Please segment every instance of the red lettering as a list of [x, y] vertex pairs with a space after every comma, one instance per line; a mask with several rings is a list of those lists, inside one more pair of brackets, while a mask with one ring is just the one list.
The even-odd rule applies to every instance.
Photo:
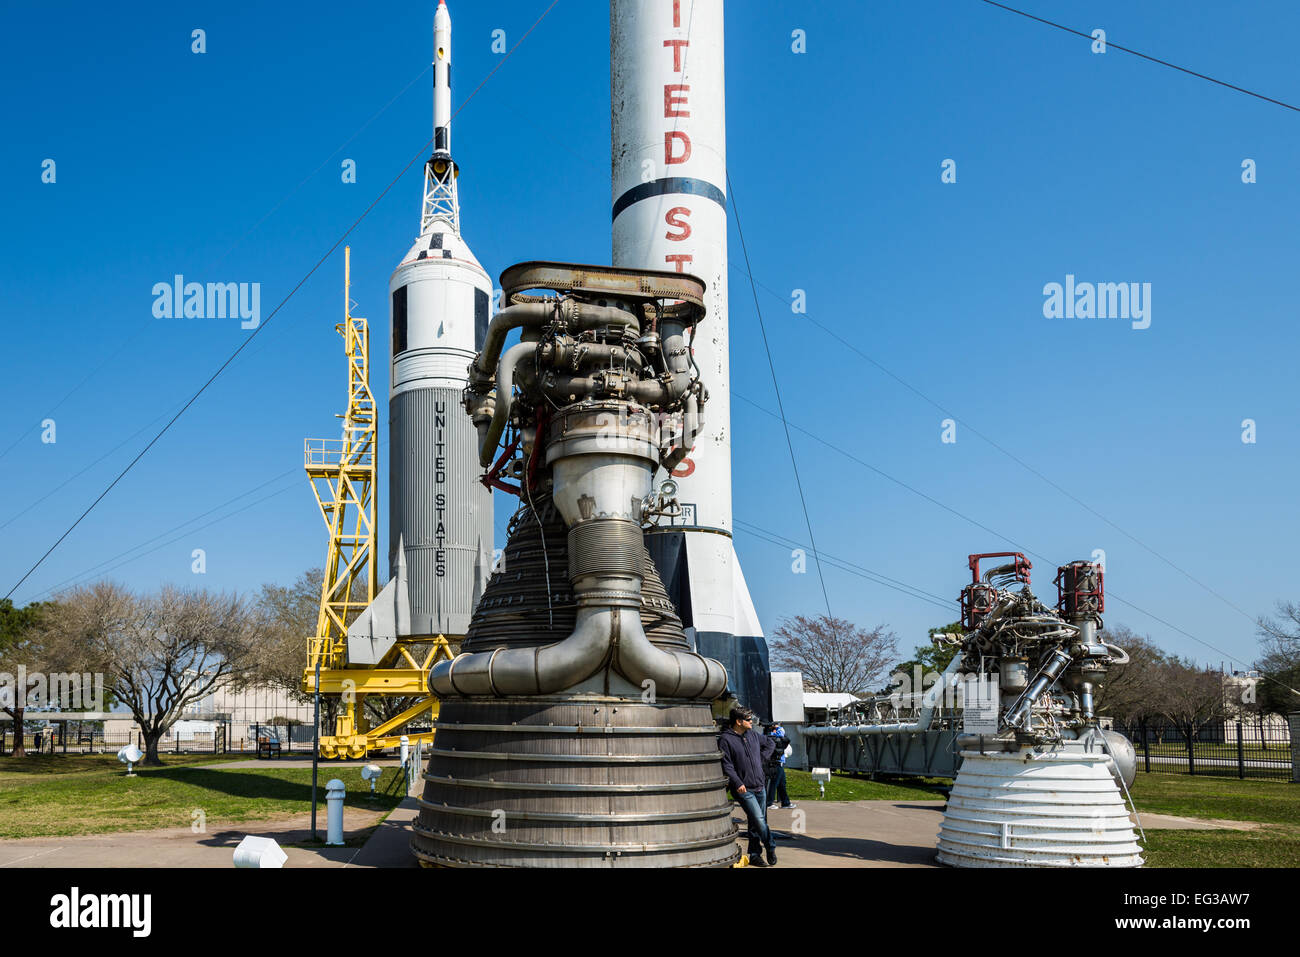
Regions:
[[680, 0], [673, 0], [673, 26], [678, 29], [681, 25], [680, 20]]
[[695, 469], [695, 464], [692, 459], [688, 457], [682, 460], [676, 468], [672, 470], [672, 475], [676, 477], [686, 477], [692, 474]]
[[665, 220], [668, 226], [683, 230], [679, 233], [667, 232], [664, 238], [674, 241], [683, 241], [691, 235], [691, 226], [683, 220], [691, 214], [691, 210], [686, 207], [677, 206], [670, 209], [665, 216]]
[[675, 263], [676, 271], [680, 273], [685, 271], [684, 266], [693, 261], [693, 255], [687, 254], [670, 254], [665, 256], [665, 262]]
[[664, 89], [664, 118], [677, 117], [690, 117], [690, 111], [679, 108], [687, 105], [685, 93], [689, 92], [689, 85], [677, 84], [665, 84]]
[[671, 39], [663, 41], [663, 46], [673, 48], [674, 60], [674, 72], [682, 72], [684, 55], [683, 50], [689, 45], [689, 41], [684, 39]]
[[[691, 145], [689, 136], [683, 131], [665, 131], [664, 144], [664, 165], [672, 165], [686, 162], [691, 154]], [[673, 147], [673, 140], [679, 140], [683, 147], [683, 151], [680, 155], [674, 156]]]

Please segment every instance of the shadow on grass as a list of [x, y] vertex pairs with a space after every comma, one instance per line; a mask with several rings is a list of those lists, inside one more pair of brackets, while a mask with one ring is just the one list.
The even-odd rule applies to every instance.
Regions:
[[[10, 756], [0, 756], [0, 775], [49, 775], [79, 773], [124, 771], [125, 766], [118, 761], [115, 754], [97, 754], [57, 753], [14, 758]], [[197, 765], [216, 764], [238, 759], [238, 756], [196, 754], [192, 755], [169, 755], [164, 767], [193, 767]], [[137, 770], [148, 770], [142, 765], [137, 765]]]
[[[213, 770], [190, 768], [153, 768], [138, 772], [141, 777], [167, 780], [179, 784], [226, 795], [232, 798], [271, 800], [309, 805], [312, 798], [311, 781], [294, 780], [304, 772], [297, 769], [269, 769], [265, 771]], [[361, 809], [390, 810], [404, 798], [403, 778], [400, 773], [385, 774], [375, 796], [370, 796], [368, 784], [362, 781], [357, 769], [346, 769], [351, 772], [342, 778], [348, 786], [345, 806]], [[328, 779], [323, 774], [317, 788], [322, 814], [325, 803], [325, 787]]]

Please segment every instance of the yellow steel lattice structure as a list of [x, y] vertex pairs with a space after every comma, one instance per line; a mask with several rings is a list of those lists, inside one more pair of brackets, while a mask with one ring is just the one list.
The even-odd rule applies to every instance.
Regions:
[[376, 409], [369, 385], [369, 340], [367, 319], [351, 316], [350, 283], [350, 247], [345, 247], [344, 322], [335, 328], [344, 336], [348, 370], [348, 400], [340, 439], [305, 439], [304, 464], [330, 537], [322, 589], [316, 637], [309, 642], [308, 670], [314, 673], [319, 658], [321, 670], [345, 667], [347, 625], [369, 605], [378, 591], [376, 554], [377, 538], [377, 481], [378, 459]]
[[[321, 695], [338, 698], [340, 704], [332, 734], [320, 736], [323, 757], [363, 757], [368, 750], [398, 745], [400, 727], [437, 706], [427, 689], [427, 671], [439, 659], [452, 656], [453, 649], [444, 637], [399, 641], [377, 666], [348, 664], [347, 629], [377, 595], [377, 487], [378, 455], [376, 409], [369, 385], [369, 341], [367, 320], [351, 315], [350, 282], [350, 247], [345, 247], [344, 321], [335, 328], [344, 338], [348, 369], [348, 400], [340, 439], [305, 440], [304, 465], [330, 537], [315, 636], [308, 639], [308, 659], [302, 682], [304, 692], [315, 692], [318, 669]], [[416, 703], [372, 729], [365, 716], [364, 701], [370, 695], [417, 698]], [[432, 732], [408, 736], [413, 740], [431, 740]]]

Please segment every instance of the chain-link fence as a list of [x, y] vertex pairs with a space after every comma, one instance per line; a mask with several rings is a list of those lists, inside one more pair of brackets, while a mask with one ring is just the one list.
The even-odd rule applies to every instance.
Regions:
[[1293, 761], [1290, 730], [1285, 722], [1266, 718], [1259, 721], [1251, 718], [1219, 720], [1193, 727], [1155, 720], [1126, 724], [1116, 723], [1114, 729], [1129, 738], [1137, 753], [1139, 771], [1183, 773], [1292, 781]]

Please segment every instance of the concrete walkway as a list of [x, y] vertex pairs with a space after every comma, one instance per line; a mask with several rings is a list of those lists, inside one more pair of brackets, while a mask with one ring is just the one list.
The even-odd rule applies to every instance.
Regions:
[[1142, 828], [1151, 830], [1164, 829], [1193, 830], [1216, 830], [1220, 829], [1243, 830], [1253, 830], [1263, 826], [1260, 822], [1197, 818], [1150, 813], [1140, 813], [1138, 819]]
[[349, 867], [378, 868], [416, 868], [420, 865], [409, 849], [411, 825], [418, 815], [419, 805], [416, 797], [410, 796], [403, 800], [379, 826], [357, 855], [348, 863]]
[[[384, 812], [350, 808], [345, 811], [345, 839], [354, 843], [368, 828], [376, 828], [362, 846], [326, 847], [293, 847], [310, 841], [310, 814], [284, 819], [221, 826], [210, 833], [194, 834], [188, 827], [75, 837], [53, 837], [0, 841], [0, 868], [45, 867], [197, 867], [232, 868], [233, 849], [249, 833], [274, 838], [287, 853], [286, 868], [319, 867], [409, 868], [419, 866], [408, 848], [412, 823], [419, 812], [416, 798], [408, 797], [384, 819]], [[768, 810], [768, 821], [777, 834], [778, 867], [938, 868], [935, 853], [944, 805], [943, 801], [810, 801], [793, 810]], [[1141, 820], [1145, 829], [1254, 829], [1258, 823], [1144, 814]], [[742, 831], [746, 825], [743, 813], [736, 806], [732, 816]], [[326, 829], [323, 806], [317, 823], [322, 837]], [[743, 854], [748, 842], [741, 836], [737, 844]]]
[[[878, 867], [936, 868], [935, 851], [944, 801], [834, 801], [812, 800], [800, 803], [795, 810], [772, 809], [767, 812], [769, 825], [775, 832], [779, 867]], [[745, 826], [745, 815], [736, 807], [732, 816], [742, 830]], [[743, 853], [748, 847], [747, 839], [741, 838], [738, 843]]]
[[[348, 866], [366, 847], [290, 847], [310, 840], [310, 813], [269, 821], [255, 821], [232, 825], [222, 825], [207, 833], [193, 833], [189, 827], [70, 837], [49, 837], [0, 841], [0, 868], [47, 867], [101, 868], [128, 867], [184, 868], [189, 867], [233, 868], [233, 850], [245, 836], [252, 834], [274, 838], [287, 855], [286, 868]], [[354, 840], [381, 821], [384, 812], [347, 808], [345, 814], [345, 840]], [[324, 806], [317, 817], [320, 836], [325, 834]]]

